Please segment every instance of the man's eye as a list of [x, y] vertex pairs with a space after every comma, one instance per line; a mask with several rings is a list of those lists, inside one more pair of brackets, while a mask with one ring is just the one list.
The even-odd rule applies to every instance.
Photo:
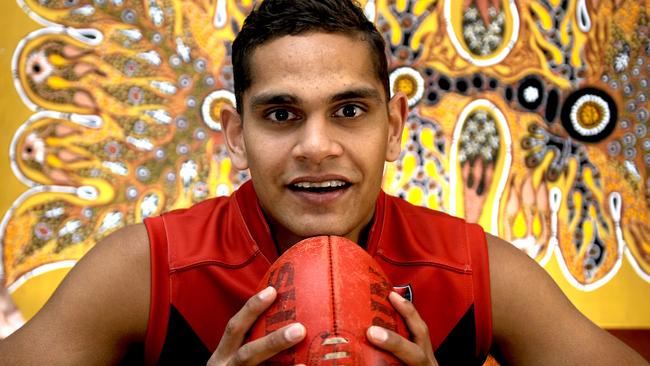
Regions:
[[275, 122], [285, 122], [296, 118], [295, 114], [285, 109], [278, 109], [273, 111], [268, 114], [268, 118]]
[[359, 106], [351, 104], [348, 104], [343, 106], [337, 110], [334, 114], [335, 117], [351, 118], [358, 117], [363, 111]]

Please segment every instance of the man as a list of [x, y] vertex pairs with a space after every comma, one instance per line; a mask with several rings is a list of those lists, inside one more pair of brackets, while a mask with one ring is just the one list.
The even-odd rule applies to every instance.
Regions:
[[232, 365], [255, 365], [303, 340], [307, 330], [300, 324], [292, 324], [248, 344], [244, 337], [257, 318], [279, 296], [272, 287], [254, 295], [259, 279], [277, 256], [303, 238], [319, 235], [340, 235], [363, 245], [388, 271], [392, 281], [413, 285], [413, 303], [394, 293], [388, 297], [411, 331], [411, 340], [376, 326], [368, 327], [368, 340], [410, 365], [461, 364], [480, 364], [489, 348], [498, 359], [514, 364], [608, 364], [645, 365], [637, 354], [583, 317], [537, 264], [508, 244], [454, 218], [413, 206], [380, 192], [384, 162], [398, 158], [402, 131], [408, 111], [405, 95], [390, 97], [382, 39], [360, 9], [347, 0], [266, 0], [248, 17], [233, 47], [237, 109], [227, 108], [221, 113], [224, 136], [235, 167], [250, 170], [252, 179], [231, 197], [208, 200], [191, 209], [173, 212], [124, 229], [101, 242], [78, 263], [43, 309], [27, 325], [0, 344], [0, 364], [111, 364], [141, 353], [134, 345], [144, 344], [144, 360], [149, 363]]

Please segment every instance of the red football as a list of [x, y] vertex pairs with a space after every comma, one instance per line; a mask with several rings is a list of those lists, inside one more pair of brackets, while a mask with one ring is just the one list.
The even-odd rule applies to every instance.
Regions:
[[408, 338], [408, 331], [401, 317], [389, 302], [388, 296], [392, 288], [379, 265], [358, 245], [342, 237], [322, 236], [304, 240], [290, 248], [273, 264], [260, 283], [259, 290], [271, 285], [279, 292], [276, 300], [267, 311], [260, 316], [251, 330], [250, 340], [259, 338], [290, 323], [299, 322], [305, 326], [307, 333], [303, 341], [269, 360], [267, 364], [293, 365], [299, 363], [310, 365], [401, 365], [400, 361], [394, 356], [371, 345], [366, 338], [366, 329], [372, 325], [378, 325], [395, 331]]

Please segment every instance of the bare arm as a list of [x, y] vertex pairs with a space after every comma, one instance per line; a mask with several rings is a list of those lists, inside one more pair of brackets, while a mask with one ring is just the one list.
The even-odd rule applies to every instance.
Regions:
[[648, 365], [645, 361], [628, 346], [594, 324], [580, 313], [565, 296], [556, 284], [538, 264], [510, 244], [498, 238], [488, 235], [493, 321], [494, 348], [493, 352], [501, 364], [509, 365]]
[[150, 284], [150, 271], [148, 237], [143, 224], [125, 228], [113, 234], [98, 244], [73, 268], [47, 303], [28, 323], [11, 336], [0, 342], [0, 365], [33, 365], [37, 364], [60, 365], [99, 365], [114, 364], [122, 358], [129, 344], [144, 341], [148, 319]]

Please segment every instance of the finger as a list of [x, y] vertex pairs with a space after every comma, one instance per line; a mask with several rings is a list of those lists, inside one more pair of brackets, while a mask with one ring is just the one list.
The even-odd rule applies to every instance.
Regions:
[[408, 365], [424, 365], [428, 364], [427, 356], [421, 347], [398, 334], [394, 332], [384, 328], [376, 326], [370, 326], [367, 331], [367, 338], [372, 344], [393, 354], [403, 362]]
[[224, 333], [215, 353], [215, 354], [226, 355], [233, 354], [242, 344], [246, 334], [258, 317], [261, 314], [271, 305], [277, 296], [277, 292], [273, 287], [269, 286], [247, 300], [245, 304], [229, 321], [225, 328]]
[[270, 358], [280, 352], [294, 345], [299, 342], [305, 337], [306, 333], [305, 327], [299, 323], [293, 323], [277, 330], [263, 337], [248, 343], [239, 348], [229, 365], [256, 365]]
[[429, 340], [429, 335], [428, 328], [426, 324], [420, 316], [415, 307], [411, 302], [405, 299], [396, 292], [391, 292], [389, 295], [389, 299], [391, 303], [398, 312], [404, 319], [409, 330], [415, 342], [418, 343], [422, 340]]
[[413, 342], [419, 346], [420, 348], [429, 358], [434, 359], [434, 356], [429, 333], [428, 327], [417, 311], [412, 302], [405, 299], [396, 292], [392, 291], [389, 295], [389, 299], [391, 303], [398, 312], [404, 319], [412, 337]]

